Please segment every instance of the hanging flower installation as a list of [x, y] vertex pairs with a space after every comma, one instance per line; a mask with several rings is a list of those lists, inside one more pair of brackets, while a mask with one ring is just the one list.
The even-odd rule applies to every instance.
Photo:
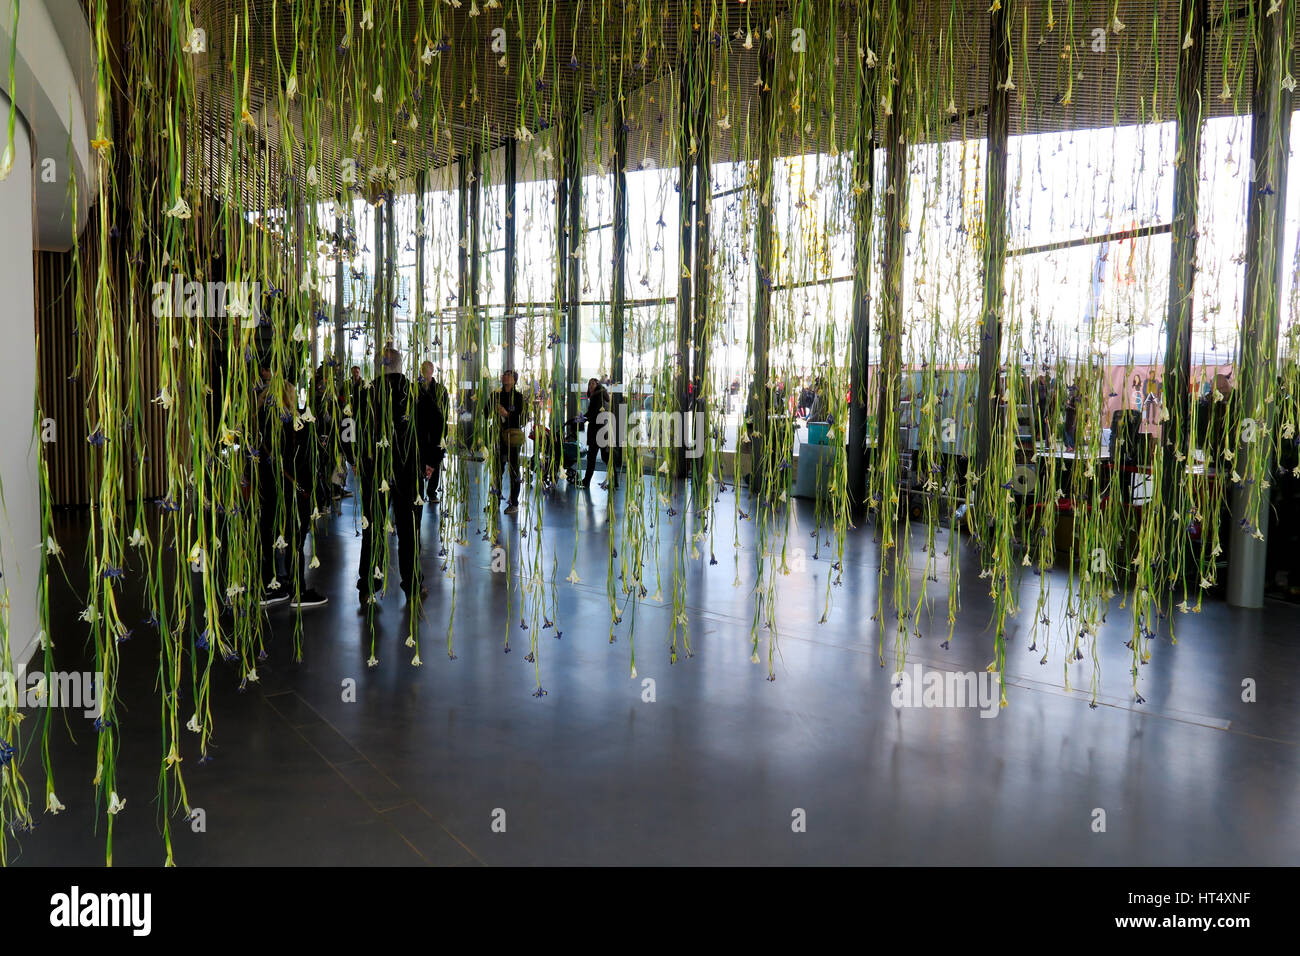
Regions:
[[[173, 817], [192, 814], [186, 772], [209, 758], [213, 680], [249, 687], [268, 655], [304, 656], [301, 615], [289, 644], [273, 644], [263, 605], [283, 593], [300, 599], [317, 554], [276, 567], [336, 506], [322, 483], [282, 474], [280, 462], [299, 461], [305, 475], [357, 473], [350, 528], [363, 539], [359, 587], [368, 667], [433, 667], [428, 630], [445, 626], [447, 661], [456, 661], [458, 583], [487, 564], [504, 575], [501, 650], [523, 647], [537, 697], [574, 600], [605, 593], [610, 653], [681, 662], [698, 649], [702, 584], [734, 588], [750, 617], [745, 649], [770, 681], [779, 674], [783, 581], [820, 572], [815, 620], [858, 619], [881, 664], [900, 672], [917, 641], [950, 648], [959, 614], [986, 614], [1005, 706], [1009, 642], [1020, 641], [1098, 701], [1108, 615], [1127, 626], [1132, 698], [1157, 646], [1217, 583], [1226, 542], [1265, 537], [1271, 485], [1294, 472], [1300, 395], [1297, 282], [1248, 284], [1241, 269], [1248, 205], [1212, 198], [1231, 194], [1274, 211], [1282, 126], [1251, 135], [1242, 87], [1271, 42], [1294, 50], [1295, 4], [1244, 3], [1244, 15], [1187, 23], [1183, 4], [1086, 0], [783, 2], [600, 0], [592, 3], [126, 0], [111, 24], [107, 0], [89, 2], [96, 54], [95, 213], [72, 255], [90, 501], [82, 622], [105, 686], [91, 792], [79, 795], [48, 758], [49, 716], [41, 729], [45, 798], [30, 793], [18, 710], [0, 702], [0, 855], [41, 808], [58, 815], [75, 798], [97, 801], [111, 864], [115, 818], [136, 811], [150, 782], [119, 777], [118, 708], [122, 655], [156, 652], [161, 726], [156, 787], [167, 864]], [[588, 378], [605, 381], [617, 439], [607, 475], [608, 553], [591, 562], [549, 503], [578, 478], [572, 455]], [[437, 550], [404, 586], [413, 607], [401, 657], [389, 660], [373, 637], [381, 596], [406, 572], [382, 542], [414, 533], [436, 498]], [[403, 482], [405, 425], [425, 414], [415, 382], [426, 360], [446, 432], [429, 489]], [[529, 436], [495, 413], [502, 374], [513, 366]], [[44, 571], [66, 559], [51, 526], [48, 462], [42, 461]], [[1300, 254], [1263, 243], [1256, 274], [1295, 276]], [[177, 278], [221, 293], [166, 292], [152, 309], [144, 291]], [[125, 578], [143, 584], [143, 618], [122, 599]], [[1294, 64], [1278, 70], [1275, 94], [1293, 90]], [[12, 109], [0, 179], [12, 160]], [[53, 671], [49, 638], [35, 667]]]

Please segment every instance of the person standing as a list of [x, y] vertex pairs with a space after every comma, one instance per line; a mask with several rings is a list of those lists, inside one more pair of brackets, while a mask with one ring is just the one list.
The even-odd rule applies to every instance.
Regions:
[[350, 370], [350, 375], [347, 385], [347, 397], [349, 406], [354, 417], [360, 415], [360, 404], [362, 400], [363, 384], [362, 373], [360, 367], [353, 365]]
[[426, 360], [421, 367], [418, 400], [421, 406], [419, 421], [427, 430], [423, 440], [432, 451], [432, 475], [427, 479], [424, 497], [429, 503], [437, 503], [441, 467], [445, 454], [444, 443], [449, 415], [449, 399], [448, 392], [435, 376], [435, 368], [432, 362]]
[[825, 379], [819, 376], [815, 380], [811, 389], [808, 405], [807, 418], [808, 422], [828, 422], [830, 412]]
[[1051, 442], [1054, 436], [1055, 387], [1050, 378], [1048, 368], [1043, 368], [1033, 384], [1031, 394], [1034, 416], [1034, 430], [1035, 440], [1039, 442]]
[[376, 580], [375, 535], [386, 544], [385, 530], [390, 510], [398, 543], [398, 564], [401, 588], [409, 601], [417, 590], [421, 598], [427, 596], [427, 588], [420, 583], [418, 532], [423, 509], [419, 501], [420, 480], [433, 475], [433, 450], [426, 441], [431, 429], [420, 421], [421, 402], [403, 373], [401, 353], [390, 346], [383, 349], [381, 370], [374, 380], [367, 396], [362, 396], [357, 467], [364, 519], [357, 589], [362, 603], [370, 601]]
[[805, 380], [801, 384], [796, 412], [796, 418], [800, 418], [806, 420], [816, 420], [810, 418], [812, 408], [815, 398], [814, 390]]
[[510, 493], [506, 514], [517, 514], [520, 482], [520, 454], [524, 438], [523, 423], [525, 406], [523, 398], [516, 388], [517, 380], [514, 370], [504, 370], [500, 376], [501, 388], [493, 393], [492, 404], [497, 432], [493, 466], [494, 482], [500, 496], [502, 472], [508, 462], [509, 470]]
[[[257, 452], [259, 521], [264, 607], [287, 602], [294, 608], [308, 608], [328, 604], [328, 599], [314, 588], [304, 586], [303, 549], [311, 523], [310, 516], [314, 478], [312, 456], [314, 434], [309, 425], [298, 418], [298, 395], [293, 383], [273, 376], [269, 368], [263, 368], [264, 398], [259, 417], [260, 432]], [[284, 551], [285, 577], [278, 580], [276, 572], [277, 554]]]
[[609, 393], [597, 378], [590, 378], [587, 388], [587, 408], [585, 414], [587, 429], [587, 464], [582, 486], [589, 489], [598, 454], [606, 464], [610, 489], [617, 488], [617, 475], [611, 463], [611, 456], [613, 424], [610, 420], [609, 405]]

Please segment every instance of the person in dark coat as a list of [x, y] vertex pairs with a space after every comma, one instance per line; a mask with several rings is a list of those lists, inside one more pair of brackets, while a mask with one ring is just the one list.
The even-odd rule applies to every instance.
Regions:
[[444, 444], [450, 412], [449, 397], [446, 388], [436, 379], [434, 363], [426, 361], [422, 364], [419, 387], [420, 421], [428, 430], [423, 440], [433, 451], [433, 475], [427, 479], [427, 486], [424, 496], [430, 503], [437, 503], [441, 467], [445, 454]]
[[518, 500], [521, 480], [520, 465], [521, 442], [525, 413], [525, 403], [522, 395], [516, 387], [517, 379], [514, 371], [506, 370], [500, 375], [501, 388], [492, 394], [492, 407], [497, 438], [494, 444], [495, 455], [492, 465], [496, 488], [501, 489], [503, 471], [508, 464], [510, 494], [505, 514], [515, 514], [518, 509]]
[[586, 472], [581, 486], [589, 488], [594, 472], [598, 454], [606, 464], [611, 489], [618, 487], [617, 474], [611, 464], [614, 424], [611, 420], [611, 414], [609, 393], [596, 377], [588, 381], [587, 396], [588, 403], [585, 413], [588, 451]]
[[[264, 383], [259, 411], [259, 439], [256, 453], [258, 476], [258, 512], [261, 572], [263, 587], [262, 606], [272, 606], [287, 602], [296, 609], [325, 605], [329, 600], [314, 588], [304, 586], [303, 549], [311, 524], [310, 514], [314, 481], [312, 446], [314, 434], [311, 424], [298, 418], [297, 392], [292, 383], [272, 376], [270, 368], [261, 370]], [[284, 579], [276, 577], [277, 555], [283, 552], [285, 565]]]
[[380, 564], [375, 553], [375, 540], [386, 542], [386, 526], [390, 510], [398, 543], [398, 564], [402, 590], [409, 600], [416, 591], [424, 598], [428, 591], [420, 582], [418, 530], [422, 513], [421, 481], [432, 476], [434, 455], [428, 439], [432, 428], [420, 421], [421, 409], [417, 391], [401, 371], [401, 353], [387, 346], [381, 357], [382, 368], [368, 389], [362, 389], [356, 461], [364, 519], [357, 588], [363, 604], [371, 598]]

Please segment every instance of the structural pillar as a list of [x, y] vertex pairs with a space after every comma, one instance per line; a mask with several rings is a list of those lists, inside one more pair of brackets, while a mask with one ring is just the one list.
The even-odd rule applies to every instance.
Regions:
[[[626, 402], [625, 383], [626, 264], [628, 220], [627, 193], [627, 124], [624, 99], [620, 91], [615, 100], [613, 159], [613, 270], [611, 294], [611, 325], [612, 339], [611, 372], [611, 410], [617, 422], [621, 407]], [[620, 451], [614, 448], [611, 452], [610, 469], [617, 468]]]
[[1205, 117], [1205, 53], [1208, 18], [1208, 0], [1181, 0], [1179, 35], [1186, 38], [1180, 52], [1178, 72], [1173, 216], [1171, 226], [1171, 257], [1162, 399], [1169, 418], [1161, 428], [1163, 467], [1162, 494], [1164, 498], [1167, 552], [1169, 556], [1185, 546], [1186, 504], [1178, 452], [1187, 445], [1190, 413], [1191, 346], [1198, 226], [1201, 139]]
[[504, 204], [504, 334], [502, 370], [514, 370], [515, 352], [517, 343], [516, 288], [516, 252], [517, 232], [515, 215], [517, 196], [517, 142], [512, 137], [504, 143]]
[[884, 204], [884, 225], [882, 259], [881, 353], [878, 426], [881, 430], [898, 421], [899, 382], [901, 374], [901, 360], [903, 263], [906, 252], [903, 219], [907, 207], [909, 176], [904, 118], [908, 110], [911, 82], [910, 28], [912, 0], [896, 0], [884, 20], [888, 34], [886, 46], [887, 54], [880, 66], [892, 71], [881, 80], [892, 85], [893, 89], [887, 93], [890, 109], [886, 121], [886, 194]]
[[[24, 6], [16, 37], [11, 33], [15, 25], [8, 9], [0, 18], [0, 115], [8, 121], [12, 101], [18, 107], [10, 169], [0, 188], [0, 287], [3, 291], [4, 348], [0, 352], [0, 393], [10, 413], [0, 418], [0, 481], [6, 514], [0, 525], [0, 552], [5, 557], [0, 585], [7, 625], [0, 639], [0, 668], [20, 676], [39, 647], [42, 603], [49, 598], [42, 562], [42, 497], [39, 477], [40, 437], [47, 425], [37, 392], [38, 371], [35, 251], [68, 252], [86, 225], [90, 201], [101, 190], [100, 175], [112, 174], [111, 162], [103, 160], [89, 146], [97, 131], [95, 50], [84, 13], [72, 4], [62, 24], [80, 29], [60, 31], [38, 3], [33, 11]], [[51, 421], [59, 441], [78, 442], [79, 421]], [[0, 719], [14, 716], [12, 705], [0, 704]], [[65, 290], [43, 290], [42, 299], [52, 301]], [[40, 159], [42, 176], [35, 176], [34, 160]], [[0, 736], [16, 744], [7, 726]], [[76, 203], [71, 201], [70, 182], [75, 182]], [[33, 157], [34, 143], [42, 145], [41, 155]], [[45, 175], [52, 160], [54, 176]]]
[[384, 315], [387, 300], [386, 283], [386, 232], [384, 225], [386, 207], [382, 199], [374, 205], [374, 250], [375, 261], [373, 277], [374, 283], [372, 325], [376, 351], [375, 360], [376, 364], [375, 375], [382, 374], [383, 370], [380, 364], [382, 357], [382, 349], [386, 345]]
[[[427, 171], [421, 170], [416, 173], [414, 188], [415, 226], [415, 271], [414, 288], [412, 292], [412, 311], [414, 322], [413, 346], [418, 360], [422, 360], [429, 352], [430, 343], [429, 326], [426, 319], [424, 303], [425, 253], [426, 244], [425, 197], [427, 182]], [[417, 374], [421, 363], [417, 360], [416, 367]]]
[[470, 343], [470, 378], [476, 388], [483, 382], [483, 353], [486, 346], [483, 317], [480, 312], [481, 233], [482, 172], [483, 150], [476, 142], [469, 152], [468, 195], [468, 283], [462, 297], [466, 312], [468, 339]]
[[554, 127], [555, 150], [558, 155], [556, 166], [556, 282], [553, 296], [554, 306], [553, 333], [558, 338], [552, 350], [551, 371], [552, 401], [551, 424], [553, 434], [562, 434], [564, 420], [568, 409], [567, 388], [568, 278], [571, 261], [571, 248], [569, 232], [568, 179], [565, 154], [568, 139], [564, 125], [570, 120], [564, 119]]
[[[1293, 53], [1291, 46], [1296, 0], [1275, 0], [1269, 12], [1258, 11], [1254, 23], [1255, 70], [1252, 97], [1252, 125], [1251, 164], [1254, 174], [1249, 184], [1239, 379], [1236, 402], [1244, 439], [1246, 419], [1255, 421], [1255, 442], [1268, 442], [1273, 430], [1274, 409], [1269, 401], [1276, 377], [1280, 308], [1279, 296], [1285, 221], [1285, 200], [1293, 93], [1282, 85]], [[1270, 493], [1263, 486], [1273, 462], [1265, 458], [1258, 466], [1262, 473], [1249, 473], [1252, 448], [1243, 440], [1237, 452], [1236, 463], [1247, 471], [1231, 489], [1232, 519], [1229, 532], [1227, 600], [1230, 605], [1255, 608], [1263, 605]]]
[[983, 286], [979, 349], [974, 459], [977, 475], [983, 476], [988, 469], [996, 430], [1007, 426], [999, 412], [998, 378], [1002, 357], [1002, 329], [1005, 267], [1007, 247], [1006, 190], [1010, 108], [1009, 73], [1011, 66], [1011, 27], [1014, 20], [1014, 0], [990, 10], [990, 65], [988, 79], [988, 110], [986, 166], [986, 187], [984, 208], [985, 240], [983, 263]]
[[[33, 652], [39, 627], [38, 592], [43, 589], [41, 549], [41, 503], [38, 476], [38, 446], [33, 440], [32, 402], [36, 387], [35, 299], [33, 245], [33, 170], [28, 125], [21, 119], [15, 124], [13, 164], [8, 178], [0, 182], [0, 219], [6, 226], [0, 230], [0, 282], [4, 289], [5, 315], [5, 346], [0, 352], [0, 391], [13, 413], [0, 417], [0, 471], [7, 517], [0, 531], [0, 546], [6, 559], [0, 592], [7, 602], [7, 646], [0, 646], [0, 671], [18, 672]], [[75, 422], [56, 422], [66, 440], [75, 441]], [[0, 90], [0, 115], [7, 120], [11, 103]], [[0, 735], [12, 741], [8, 727]]]
[[[696, 72], [696, 88], [693, 139], [696, 145], [694, 183], [694, 236], [692, 278], [693, 334], [693, 355], [691, 369], [691, 414], [683, 422], [683, 439], [689, 442], [702, 433], [696, 424], [696, 416], [704, 416], [707, 424], [710, 412], [709, 364], [709, 322], [711, 259], [710, 207], [712, 186], [710, 149], [711, 73], [711, 44], [702, 38], [696, 45], [697, 55], [692, 65]], [[694, 493], [704, 502], [710, 492], [705, 484], [707, 462], [703, 448], [693, 448]]]
[[[851, 506], [857, 508], [865, 505], [867, 496], [867, 463], [866, 444], [868, 437], [869, 404], [870, 290], [873, 206], [876, 86], [876, 69], [866, 67], [864, 58], [858, 57], [858, 119], [854, 158], [852, 193], [854, 197], [854, 262], [850, 354], [850, 395], [847, 456], [848, 494]], [[858, 19], [858, 48], [870, 49], [870, 17], [863, 15]]]
[[345, 253], [345, 236], [344, 222], [341, 217], [336, 224], [336, 264], [334, 290], [335, 294], [334, 313], [334, 355], [337, 372], [345, 383], [348, 377], [347, 371], [344, 367], [346, 356], [345, 344], [344, 311], [345, 279], [349, 260]]
[[386, 238], [384, 252], [385, 281], [384, 285], [385, 299], [383, 315], [386, 340], [397, 346], [395, 323], [395, 307], [398, 291], [396, 264], [397, 255], [395, 221], [395, 194], [390, 190], [386, 195], [384, 200], [385, 214], [385, 232]]
[[566, 128], [565, 165], [567, 177], [568, 250], [569, 256], [567, 273], [566, 372], [566, 418], [572, 420], [579, 412], [579, 393], [574, 386], [579, 384], [579, 359], [581, 343], [581, 319], [580, 315], [581, 295], [582, 253], [581, 221], [582, 175], [580, 128], [579, 117], [574, 116]]
[[[679, 112], [677, 125], [679, 166], [679, 283], [676, 322], [676, 352], [673, 370], [676, 407], [684, 422], [688, 420], [691, 407], [690, 355], [692, 343], [692, 309], [693, 209], [695, 165], [691, 149], [694, 122], [692, 70], [697, 39], [693, 32], [685, 38], [679, 64]], [[679, 478], [687, 476], [685, 448], [674, 449], [673, 473]]]
[[460, 408], [468, 408], [476, 414], [477, 408], [470, 408], [470, 401], [478, 381], [473, 375], [471, 339], [472, 294], [469, 261], [470, 233], [469, 168], [468, 154], [462, 154], [457, 163], [458, 227], [456, 322], [454, 337], [457, 356], [456, 364], [457, 372], [456, 393], [461, 396]]
[[753, 377], [750, 389], [749, 405], [751, 462], [750, 469], [750, 491], [757, 491], [757, 480], [763, 471], [761, 467], [772, 411], [769, 400], [769, 340], [774, 261], [773, 232], [773, 149], [774, 94], [771, 88], [775, 54], [772, 42], [764, 34], [759, 42], [758, 132], [756, 228], [755, 241], [756, 266], [755, 305], [751, 335], [753, 354]]

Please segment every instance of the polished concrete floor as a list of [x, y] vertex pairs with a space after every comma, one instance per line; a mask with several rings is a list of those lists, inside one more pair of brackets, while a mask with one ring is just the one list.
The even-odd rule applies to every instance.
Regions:
[[[688, 613], [694, 656], [668, 663], [671, 600], [640, 605], [635, 635], [638, 679], [629, 679], [628, 620], [610, 645], [605, 575], [610, 527], [607, 492], [560, 487], [546, 501], [544, 534], [557, 559], [558, 626], [539, 639], [540, 696], [517, 614], [503, 622], [509, 575], [492, 572], [490, 544], [471, 536], [455, 577], [454, 661], [445, 650], [453, 581], [438, 572], [437, 519], [427, 513], [423, 531], [430, 592], [420, 630], [423, 668], [409, 666], [409, 611], [394, 587], [373, 623], [379, 667], [367, 668], [371, 632], [352, 589], [359, 546], [350, 500], [319, 539], [322, 566], [312, 578], [333, 602], [302, 614], [304, 660], [292, 662], [293, 611], [271, 610], [272, 639], [259, 681], [241, 692], [229, 664], [214, 671], [214, 758], [205, 765], [184, 754], [191, 805], [205, 809], [207, 830], [197, 834], [175, 818], [176, 859], [180, 865], [843, 864], [1293, 864], [1300, 856], [1300, 630], [1291, 606], [1243, 612], [1209, 601], [1201, 614], [1179, 617], [1178, 644], [1161, 637], [1141, 675], [1142, 705], [1129, 694], [1128, 618], [1117, 609], [1100, 638], [1101, 707], [1063, 685], [1064, 640], [1057, 635], [1046, 667], [1025, 633], [1038, 579], [1026, 576], [1026, 610], [1008, 633], [1009, 706], [989, 720], [974, 709], [897, 709], [891, 703], [891, 675], [878, 661], [874, 606], [879, 550], [868, 526], [850, 532], [841, 586], [822, 624], [830, 558], [812, 556], [812, 504], [798, 501], [790, 546], [806, 541], [806, 568], [779, 579], [777, 680], [749, 660], [755, 562], [753, 518], [740, 521], [737, 549], [732, 492], [722, 495], [715, 527], [718, 562], [687, 561]], [[119, 791], [129, 805], [116, 819], [114, 863], [156, 865], [163, 859], [156, 794], [160, 761], [155, 653], [141, 630], [125, 647]], [[57, 793], [69, 810], [10, 842], [19, 866], [102, 863], [103, 821], [96, 832], [93, 787], [95, 733], [81, 717], [58, 717], [52, 745]], [[992, 658], [988, 603], [966, 555], [964, 604], [954, 638], [945, 650], [946, 575], [935, 584], [934, 632], [912, 640], [910, 660], [944, 671], [982, 671]], [[75, 588], [54, 584], [56, 665], [77, 668], [85, 649]], [[60, 515], [60, 538], [67, 552], [86, 516]], [[670, 581], [675, 538], [664, 529], [661, 564]], [[1070, 665], [1071, 683], [1087, 689], [1091, 661]], [[34, 752], [25, 768], [39, 803], [42, 775]], [[565, 583], [577, 536], [579, 585]], [[1256, 681], [1257, 702], [1242, 702], [1242, 681]], [[357, 702], [344, 702], [341, 687], [355, 679]], [[1093, 832], [1096, 808], [1105, 810], [1106, 832]], [[643, 701], [643, 679], [654, 679], [654, 702]], [[805, 833], [791, 828], [797, 809], [806, 817]]]

